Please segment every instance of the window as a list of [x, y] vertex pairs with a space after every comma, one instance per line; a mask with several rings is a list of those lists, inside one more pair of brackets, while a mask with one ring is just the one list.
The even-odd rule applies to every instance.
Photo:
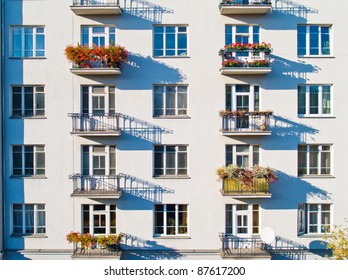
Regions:
[[188, 161], [187, 154], [188, 147], [185, 145], [176, 146], [172, 145], [156, 145], [154, 148], [154, 176], [180, 176], [184, 175], [184, 176], [188, 174], [187, 161]]
[[226, 234], [231, 234], [237, 236], [249, 236], [252, 234], [259, 234], [260, 226], [260, 208], [259, 204], [227, 204], [225, 207], [225, 215], [226, 219], [225, 223], [226, 227], [225, 228]]
[[187, 115], [187, 86], [183, 85], [155, 85], [154, 88], [154, 116], [168, 116]]
[[298, 115], [309, 116], [319, 116], [323, 115], [323, 116], [332, 114], [332, 110], [331, 99], [332, 101], [331, 92], [331, 85], [299, 85], [298, 88]]
[[101, 116], [111, 114], [115, 114], [116, 112], [115, 86], [82, 86], [82, 113], [86, 114], [99, 115]]
[[188, 205], [182, 204], [166, 204], [164, 205], [155, 205], [154, 212], [154, 236], [167, 235], [188, 235]]
[[12, 86], [12, 117], [39, 117], [45, 115], [45, 101], [44, 86]]
[[10, 28], [11, 34], [11, 56], [15, 58], [41, 57], [45, 57], [45, 38], [44, 27], [40, 26], [41, 27], [25, 26], [16, 26]]
[[12, 204], [12, 234], [17, 235], [29, 235], [42, 234], [46, 233], [46, 221], [45, 204]]
[[298, 234], [324, 234], [330, 232], [332, 227], [332, 219], [331, 214], [332, 216], [331, 204], [310, 204], [300, 203], [298, 206]]
[[31, 145], [12, 145], [12, 164], [13, 162], [12, 175], [15, 176], [45, 176], [45, 147], [42, 145], [33, 146]]
[[91, 235], [106, 234], [104, 235], [112, 234], [116, 234], [116, 205], [82, 205], [82, 222], [83, 220], [82, 231], [84, 233], [90, 233]]
[[258, 145], [226, 145], [226, 165], [235, 164], [241, 167], [246, 168], [250, 168], [255, 165], [258, 165], [260, 156], [259, 157], [260, 146]]
[[242, 43], [246, 44], [251, 43], [260, 43], [260, 26], [256, 25], [226, 25], [225, 28], [225, 44], [226, 46], [233, 43]]
[[116, 175], [116, 147], [107, 145], [108, 146], [97, 146], [89, 145], [91, 146], [83, 145], [82, 148], [82, 174], [85, 175]]
[[239, 84], [241, 85], [226, 85], [225, 92], [225, 109], [233, 111], [241, 110], [248, 111], [260, 111], [260, 87], [257, 85]]
[[313, 55], [320, 56], [331, 55], [331, 26], [319, 25], [298, 25], [297, 29], [298, 51], [298, 56], [304, 56], [308, 55], [309, 56]]
[[82, 36], [81, 40], [82, 44], [82, 45], [97, 46], [102, 46], [115, 45], [116, 41], [116, 28], [113, 26], [83, 26], [81, 30]]
[[316, 145], [313, 144], [309, 145], [298, 145], [298, 176], [309, 175], [331, 175], [331, 153], [332, 145]]
[[188, 27], [183, 25], [179, 25], [175, 26], [154, 26], [154, 49], [153, 56], [188, 56], [188, 48], [187, 31]]

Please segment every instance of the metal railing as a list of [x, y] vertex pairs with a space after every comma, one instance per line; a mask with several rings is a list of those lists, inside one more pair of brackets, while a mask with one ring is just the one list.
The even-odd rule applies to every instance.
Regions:
[[120, 132], [120, 127], [119, 122], [120, 116], [118, 113], [98, 115], [94, 114], [82, 113], [72, 113], [68, 115], [72, 118], [72, 132], [75, 133], [98, 132]]
[[73, 180], [73, 194], [118, 194], [121, 192], [119, 180], [119, 176], [115, 175], [83, 175], [76, 173], [68, 177]]
[[222, 116], [222, 131], [225, 132], [248, 131], [254, 131], [252, 132], [260, 131], [260, 132], [269, 130], [270, 122], [270, 115], [255, 115], [253, 114], [251, 115], [246, 112], [241, 116], [232, 116], [228, 115]]
[[[242, 50], [230, 49], [226, 49], [221, 53], [222, 59], [222, 64], [225, 65], [226, 61], [231, 61], [238, 62], [238, 65], [232, 66], [223, 66], [226, 67], [241, 67], [245, 68], [258, 67], [270, 67], [270, 57], [269, 55], [272, 50], [262, 50], [264, 49], [256, 50], [252, 50], [248, 49]], [[259, 63], [262, 62], [268, 64], [266, 65], [258, 65], [257, 63], [261, 64]]]
[[222, 183], [222, 190], [223, 194], [232, 194], [230, 195], [237, 194], [268, 194], [269, 192], [269, 184], [267, 180], [262, 178], [254, 178], [253, 180], [253, 184], [250, 186], [246, 185], [242, 182], [238, 180], [234, 179], [224, 179]]
[[98, 244], [93, 244], [87, 247], [88, 248], [83, 248], [80, 243], [73, 243], [73, 248], [74, 246], [73, 252], [73, 256], [76, 257], [101, 257], [110, 256], [110, 257], [114, 256], [118, 256], [120, 252], [120, 248], [119, 244], [105, 245], [107, 246], [103, 247]]
[[259, 5], [270, 5], [272, 4], [271, 0], [222, 0], [220, 4], [221, 6], [224, 5]]
[[74, 0], [73, 2], [73, 6], [119, 6], [119, 0]]
[[231, 257], [241, 257], [264, 256], [269, 256], [267, 249], [265, 245], [260, 238], [243, 238], [234, 236], [230, 234], [220, 233], [219, 236], [222, 243], [222, 252], [224, 256]]

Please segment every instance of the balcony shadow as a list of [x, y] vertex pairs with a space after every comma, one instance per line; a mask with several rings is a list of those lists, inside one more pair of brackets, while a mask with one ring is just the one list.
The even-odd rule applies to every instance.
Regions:
[[[297, 143], [304, 143], [310, 140], [314, 140], [314, 135], [318, 134], [321, 131], [308, 125], [303, 124], [296, 122], [284, 117], [278, 115], [274, 115], [272, 119], [273, 124], [271, 124], [272, 128], [271, 127], [272, 133], [272, 149], [279, 149], [286, 150], [291, 149], [291, 145], [288, 143], [295, 143], [297, 148]], [[286, 143], [282, 140], [286, 137], [287, 140]], [[276, 142], [277, 144], [273, 143]]]
[[149, 90], [153, 88], [153, 84], [168, 83], [179, 83], [184, 81], [186, 77], [180, 69], [172, 67], [162, 62], [153, 59], [152, 57], [148, 56], [145, 57], [138, 54], [133, 53], [129, 52], [129, 63], [123, 65], [122, 79], [119, 80], [117, 84], [119, 89], [126, 90], [143, 90], [147, 89]]
[[121, 244], [121, 248], [123, 251], [122, 258], [120, 259], [127, 260], [175, 260], [180, 259], [184, 256], [182, 254], [173, 249], [159, 244], [155, 241], [147, 240], [141, 238], [127, 233], [122, 233], [124, 234], [123, 243]]
[[[306, 20], [309, 13], [313, 13], [317, 14], [319, 12], [318, 10], [302, 4], [294, 1], [284, 0], [273, 0], [272, 3], [272, 13], [278, 13], [282, 16], [284, 21], [284, 15], [290, 15], [297, 18], [301, 18]], [[274, 26], [278, 29], [282, 29], [282, 28], [278, 26]]]
[[296, 61], [289, 60], [275, 55], [271, 55], [272, 69], [272, 78], [270, 81], [263, 84], [263, 88], [276, 89], [293, 89], [293, 85], [296, 84], [306, 83], [308, 81], [307, 74], [310, 73], [318, 73], [321, 69], [314, 65], [305, 63], [305, 62], [300, 60]]
[[126, 194], [140, 198], [144, 200], [150, 201], [154, 203], [162, 203], [163, 195], [165, 193], [174, 193], [174, 191], [157, 184], [144, 180], [128, 174], [120, 173], [121, 180], [120, 185], [122, 189], [124, 194]]
[[145, 141], [158, 144], [162, 143], [162, 134], [171, 134], [174, 132], [171, 130], [151, 123], [128, 115], [122, 114], [122, 119], [120, 125], [121, 130], [123, 134], [124, 133], [134, 137], [139, 138]]
[[270, 191], [272, 194], [272, 199], [267, 199], [263, 200], [262, 204], [264, 209], [271, 210], [298, 209], [298, 203], [305, 202], [312, 198], [318, 199], [323, 201], [331, 199], [331, 193], [316, 186], [308, 182], [301, 178], [289, 175], [279, 170], [277, 170], [278, 181], [270, 184]]
[[122, 11], [124, 14], [131, 15], [135, 17], [140, 18], [153, 23], [160, 23], [162, 22], [162, 18], [164, 13], [174, 13], [174, 10], [159, 5], [148, 1], [140, 0], [124, 0], [124, 3], [122, 7]]

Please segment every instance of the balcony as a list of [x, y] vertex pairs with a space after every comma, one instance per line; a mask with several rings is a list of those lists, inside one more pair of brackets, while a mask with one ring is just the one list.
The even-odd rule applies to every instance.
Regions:
[[271, 135], [270, 126], [270, 118], [274, 113], [271, 111], [256, 111], [252, 112], [244, 111], [221, 111], [220, 115], [222, 119], [222, 125], [221, 134], [225, 136], [267, 136]]
[[242, 15], [240, 14], [249, 15], [263, 15], [268, 13], [271, 12], [272, 8], [272, 4], [270, 0], [224, 0], [220, 3], [219, 8], [219, 10], [221, 15]]
[[220, 69], [220, 73], [226, 75], [257, 75], [270, 73], [272, 69], [271, 66], [269, 54], [272, 52], [271, 45], [266, 43], [242, 44], [244, 43], [235, 43], [227, 46], [219, 51], [219, 54], [222, 58], [222, 68]]
[[121, 15], [122, 11], [119, 4], [119, 0], [74, 0], [72, 6], [70, 6], [72, 11], [77, 15], [83, 16], [92, 15]]
[[269, 183], [266, 179], [260, 178], [254, 178], [251, 185], [247, 185], [240, 181], [235, 179], [224, 179], [222, 182], [222, 187], [221, 192], [223, 196], [229, 196], [239, 198], [269, 198], [273, 195], [269, 191]]
[[73, 192], [71, 196], [79, 197], [98, 198], [120, 198], [122, 194], [122, 190], [120, 189], [119, 176], [113, 175], [83, 175], [76, 173], [77, 174], [72, 174], [69, 178], [73, 180]]
[[220, 254], [223, 259], [271, 259], [271, 255], [268, 252], [266, 244], [263, 243], [261, 239], [257, 238], [242, 238], [234, 236], [230, 234], [220, 233], [219, 236], [222, 243], [222, 248]]
[[70, 69], [71, 73], [82, 76], [87, 76], [96, 75], [101, 76], [99, 75], [108, 76], [112, 75], [113, 76], [122, 74], [120, 68], [113, 68], [105, 66], [100, 64], [101, 65], [96, 65], [89, 67], [80, 67], [74, 66]]
[[72, 129], [71, 133], [80, 136], [120, 136], [121, 132], [119, 123], [120, 119], [120, 114], [115, 113], [113, 114], [104, 114], [100, 115], [80, 113], [72, 113], [68, 115], [72, 118]]

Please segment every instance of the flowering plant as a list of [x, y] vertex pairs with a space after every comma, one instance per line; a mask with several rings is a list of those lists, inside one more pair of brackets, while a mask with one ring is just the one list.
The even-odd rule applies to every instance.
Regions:
[[264, 167], [257, 165], [256, 165], [252, 167], [252, 174], [254, 178], [261, 178], [265, 179], [271, 183], [277, 181], [278, 179], [278, 178], [275, 173], [274, 169], [273, 169], [269, 167]]
[[269, 61], [263, 60], [256, 60], [252, 62], [248, 62], [248, 66], [251, 67], [269, 67], [270, 65]]
[[244, 63], [240, 61], [236, 60], [225, 60], [225, 62], [224, 60], [222, 64], [223, 66], [224, 67], [243, 67]]
[[224, 46], [224, 48], [219, 50], [219, 55], [222, 55], [227, 52], [234, 52], [253, 51], [263, 51], [268, 54], [272, 51], [271, 45], [272, 44], [263, 42], [261, 43], [248, 43], [248, 44], [236, 42], [237, 43], [232, 43], [228, 45]]
[[240, 110], [234, 111], [226, 110], [222, 110], [218, 112], [221, 117], [233, 117], [231, 118], [237, 117], [241, 117], [246, 115], [253, 116], [269, 116], [273, 115], [273, 111], [268, 110], [266, 111], [252, 111]]
[[70, 233], [66, 235], [66, 239], [70, 245], [70, 243], [76, 243], [80, 242], [80, 234], [79, 232], [75, 232], [71, 231]]
[[80, 232], [75, 232], [71, 231], [67, 236], [66, 234], [66, 239], [70, 245], [70, 243], [80, 243], [82, 248], [85, 249], [92, 246], [96, 244], [98, 244], [102, 247], [106, 247], [108, 245], [114, 245], [114, 244], [118, 245], [121, 241], [123, 234], [113, 235], [103, 235], [93, 236], [89, 233], [83, 234], [78, 233]]
[[128, 61], [128, 53], [124, 47], [117, 45], [110, 45], [106, 47], [102, 46], [95, 46], [90, 47], [87, 45], [82, 46], [78, 44], [77, 46], [70, 45], [65, 48], [65, 54], [68, 60], [74, 63], [75, 66], [85, 68], [91, 68], [95, 65], [107, 65], [107, 67], [112, 68], [118, 67], [124, 62]]

